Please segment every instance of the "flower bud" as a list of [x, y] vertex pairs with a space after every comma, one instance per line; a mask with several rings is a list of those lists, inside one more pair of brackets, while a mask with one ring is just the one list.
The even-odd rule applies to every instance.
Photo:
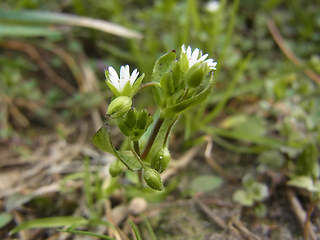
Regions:
[[169, 71], [165, 72], [161, 78], [160, 80], [160, 84], [166, 96], [170, 96], [174, 93], [173, 78], [172, 73], [169, 69]]
[[168, 148], [162, 148], [160, 150], [155, 157], [151, 159], [151, 167], [160, 173], [162, 173], [167, 167], [169, 163], [171, 158]]
[[136, 114], [137, 116], [137, 114], [135, 109], [131, 109], [127, 114], [124, 120], [124, 122], [129, 128], [133, 128], [136, 124], [137, 118]]
[[162, 180], [159, 173], [155, 170], [151, 168], [147, 168], [144, 172], [144, 174], [143, 176], [145, 181], [148, 185], [150, 187], [153, 189], [160, 191], [163, 190], [164, 186], [163, 185]]
[[188, 86], [192, 88], [195, 88], [199, 86], [203, 80], [205, 76], [207, 68], [207, 65], [204, 63], [198, 63], [196, 64], [190, 68], [186, 74], [186, 81]]
[[109, 172], [112, 177], [115, 177], [121, 175], [123, 171], [121, 164], [123, 164], [118, 160], [113, 162], [110, 165]]
[[111, 118], [119, 118], [123, 116], [125, 114], [131, 109], [132, 101], [129, 97], [125, 96], [120, 96], [116, 98], [110, 103], [110, 104], [107, 111], [107, 114], [111, 116]]

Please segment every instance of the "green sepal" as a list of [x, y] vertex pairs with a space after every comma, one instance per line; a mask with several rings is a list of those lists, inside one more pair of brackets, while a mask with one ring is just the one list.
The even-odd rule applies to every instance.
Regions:
[[127, 96], [131, 98], [132, 87], [129, 81], [125, 84], [125, 85], [121, 93], [120, 92], [121, 96]]
[[118, 92], [117, 88], [112, 85], [112, 82], [111, 84], [107, 78], [106, 81], [106, 82], [108, 86], [114, 95], [117, 97], [121, 95], [119, 91]]
[[137, 121], [136, 127], [141, 130], [145, 129], [147, 122], [148, 118], [148, 114], [146, 110], [142, 110], [139, 114]]
[[185, 87], [184, 81], [181, 81], [182, 77], [183, 79], [183, 74], [181, 70], [181, 63], [177, 61], [176, 61], [172, 69], [173, 86], [175, 90], [181, 89]]
[[137, 111], [135, 109], [131, 109], [127, 114], [124, 120], [124, 123], [130, 128], [134, 127], [136, 125], [137, 119]]
[[158, 107], [159, 106], [161, 108], [165, 107], [164, 106], [164, 96], [163, 92], [161, 88], [156, 86], [153, 86], [152, 88], [154, 97], [155, 99], [155, 101]]
[[202, 62], [199, 62], [191, 67], [187, 72], [186, 75], [186, 82], [189, 87], [194, 88], [198, 87], [202, 82], [204, 78], [208, 68], [206, 63]]
[[132, 135], [132, 128], [131, 128], [127, 125], [123, 119], [119, 119], [117, 122], [117, 124], [122, 133], [126, 136], [129, 137]]
[[181, 51], [180, 60], [181, 71], [184, 73], [189, 69], [189, 61], [187, 55], [188, 54], [186, 54], [182, 52]]
[[172, 73], [171, 71], [167, 71], [167, 72], [163, 74], [162, 78], [160, 80], [160, 84], [163, 91], [166, 96], [171, 96], [175, 91], [173, 83], [173, 78]]
[[211, 79], [208, 84], [206, 88], [201, 92], [193, 97], [190, 98], [182, 101], [176, 104], [165, 109], [164, 110], [164, 114], [166, 115], [170, 115], [180, 113], [195, 105], [197, 105], [206, 99], [207, 97], [211, 92], [213, 85], [213, 79]]
[[140, 86], [141, 85], [145, 75], [144, 72], [134, 83], [132, 86], [132, 87], [130, 95], [131, 98], [134, 97], [138, 90]]

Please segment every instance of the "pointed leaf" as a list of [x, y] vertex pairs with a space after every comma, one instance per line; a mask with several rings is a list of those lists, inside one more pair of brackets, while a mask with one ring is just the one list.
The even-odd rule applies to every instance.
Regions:
[[89, 222], [85, 219], [81, 217], [73, 217], [67, 216], [65, 217], [57, 217], [41, 218], [32, 220], [25, 222], [24, 222], [13, 229], [11, 230], [9, 234], [11, 235], [18, 232], [22, 230], [34, 228], [51, 228], [64, 226], [71, 225], [83, 225]]
[[114, 148], [112, 144], [110, 132], [108, 123], [98, 130], [96, 134], [94, 135], [92, 139], [92, 143], [98, 148], [103, 151], [110, 153], [114, 153], [115, 152]]
[[142, 168], [142, 166], [139, 161], [131, 151], [123, 151], [125, 152], [116, 151], [116, 156], [120, 161], [126, 165], [128, 169], [134, 171], [138, 170]]
[[164, 73], [171, 69], [172, 66], [176, 58], [176, 52], [174, 51], [168, 52], [170, 53], [165, 54], [158, 59], [155, 64], [153, 70], [152, 74], [151, 81], [156, 82], [160, 82], [160, 80]]
[[207, 97], [211, 92], [213, 84], [213, 80], [211, 79], [206, 88], [201, 92], [195, 96], [186, 100], [180, 102], [172, 106], [165, 109], [165, 113], [168, 114], [173, 114], [180, 113], [195, 105], [197, 105], [206, 99]]

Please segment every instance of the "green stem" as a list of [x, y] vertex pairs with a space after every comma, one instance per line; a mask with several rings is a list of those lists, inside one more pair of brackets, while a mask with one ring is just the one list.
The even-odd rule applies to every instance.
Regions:
[[[136, 152], [137, 156], [137, 157], [140, 163], [143, 166], [144, 170], [145, 168], [142, 161], [141, 162], [140, 153], [139, 141], [135, 140], [133, 141], [134, 155]], [[139, 169], [137, 172], [140, 185], [141, 185], [142, 188], [143, 185], [143, 174], [142, 169]]]
[[158, 87], [162, 88], [161, 87], [160, 83], [156, 82], [151, 82], [144, 84], [141, 86], [140, 87], [137, 91], [137, 93], [138, 93], [144, 89], [148, 87], [152, 87], [153, 86]]
[[150, 151], [153, 144], [160, 129], [164, 121], [164, 119], [165, 118], [161, 117], [161, 113], [160, 116], [155, 125], [152, 132], [144, 149], [141, 155], [141, 159], [145, 159]]
[[163, 146], [163, 148], [166, 147], [167, 142], [171, 131], [173, 127], [179, 116], [178, 114], [172, 123], [169, 127], [166, 133], [166, 135], [164, 139]]

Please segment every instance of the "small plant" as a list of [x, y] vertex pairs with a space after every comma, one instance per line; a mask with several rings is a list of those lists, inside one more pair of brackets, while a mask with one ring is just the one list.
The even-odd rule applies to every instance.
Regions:
[[[205, 77], [214, 70], [216, 70], [216, 62], [212, 59], [207, 59], [208, 54], [203, 54], [197, 47], [193, 52], [190, 46], [186, 47], [182, 44], [180, 57], [178, 60], [176, 51], [172, 51], [160, 57], [156, 62], [154, 66], [150, 82], [141, 85], [144, 78], [144, 74], [140, 75], [136, 68], [130, 75], [130, 70], [128, 65], [120, 67], [120, 76], [113, 67], [109, 67], [105, 72], [106, 76], [106, 82], [114, 96], [107, 110], [107, 124], [99, 129], [93, 138], [93, 143], [100, 149], [106, 152], [112, 153], [117, 159], [110, 167], [110, 174], [113, 176], [121, 175], [124, 170], [137, 171], [141, 183], [146, 182], [148, 186], [153, 189], [161, 191], [164, 188], [160, 175], [168, 166], [170, 159], [169, 145], [168, 140], [173, 127], [180, 115], [180, 114], [204, 101], [211, 92], [213, 85], [213, 73], [208, 81]], [[152, 87], [155, 101], [158, 108], [153, 116], [144, 109], [136, 109], [133, 105], [133, 99], [135, 95], [143, 89], [148, 87]], [[114, 147], [110, 133], [109, 122], [114, 122], [122, 132], [129, 144], [127, 149], [119, 151]], [[152, 131], [148, 130], [152, 127]]]

